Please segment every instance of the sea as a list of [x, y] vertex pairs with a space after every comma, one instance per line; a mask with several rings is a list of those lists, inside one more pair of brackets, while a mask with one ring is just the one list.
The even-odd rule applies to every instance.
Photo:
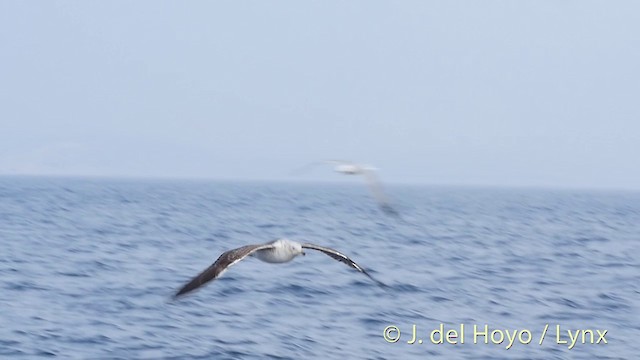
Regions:
[[[640, 192], [626, 191], [388, 185], [384, 188], [399, 216], [390, 216], [381, 211], [365, 185], [356, 179], [342, 183], [309, 183], [41, 177], [0, 176], [0, 359], [15, 359], [537, 359], [637, 359], [640, 353]], [[250, 257], [236, 264], [216, 280], [189, 295], [173, 300], [176, 290], [215, 261], [222, 252], [248, 244], [262, 243], [283, 237], [333, 248], [348, 256], [386, 286], [380, 286], [361, 273], [313, 249], [285, 264], [269, 264]]]

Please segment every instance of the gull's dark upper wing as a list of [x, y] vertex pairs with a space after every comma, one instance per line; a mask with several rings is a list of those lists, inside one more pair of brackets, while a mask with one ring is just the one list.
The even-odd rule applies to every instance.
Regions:
[[311, 249], [315, 250], [320, 251], [336, 260], [341, 262], [357, 270], [367, 276], [376, 283], [381, 286], [386, 287], [387, 285], [381, 282], [374, 278], [360, 266], [348, 257], [345, 255], [333, 249], [312, 244], [307, 243], [302, 245], [303, 248]]
[[254, 252], [258, 250], [274, 247], [272, 244], [262, 244], [260, 245], [247, 245], [242, 247], [227, 251], [220, 255], [218, 259], [210, 266], [181, 288], [174, 296], [174, 298], [183, 295], [200, 287], [208, 282], [217, 278], [226, 270], [231, 266], [245, 258]]

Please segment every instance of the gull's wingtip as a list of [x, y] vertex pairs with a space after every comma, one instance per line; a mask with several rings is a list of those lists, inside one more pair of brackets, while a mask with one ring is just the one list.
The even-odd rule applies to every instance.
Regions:
[[194, 286], [193, 281], [192, 279], [192, 281], [185, 285], [173, 294], [172, 299], [176, 300], [183, 297], [189, 293], [197, 289], [200, 286]]
[[180, 294], [177, 292], [173, 294], [168, 296], [166, 302], [170, 304], [172, 304], [179, 300], [183, 297], [183, 294]]
[[170, 302], [174, 302], [178, 300], [183, 297], [184, 294], [178, 293], [174, 293], [176, 294], [171, 295], [169, 300]]
[[380, 287], [387, 291], [389, 291], [391, 289], [390, 285], [387, 284], [381, 281], [377, 280], [375, 280], [376, 284]]
[[366, 276], [380, 287], [386, 289], [384, 290], [389, 290], [390, 286], [383, 282], [377, 279], [367, 272], [366, 270], [362, 269], [362, 274], [363, 272]]

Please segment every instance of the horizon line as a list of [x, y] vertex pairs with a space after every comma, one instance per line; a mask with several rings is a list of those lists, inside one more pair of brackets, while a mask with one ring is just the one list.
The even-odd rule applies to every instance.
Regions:
[[[129, 175], [115, 174], [109, 175], [87, 174], [60, 174], [0, 173], [0, 178], [53, 178], [57, 179], [92, 180], [135, 181], [163, 181], [170, 182], [175, 181], [208, 182], [267, 183], [312, 184], [353, 185], [353, 180], [293, 178], [289, 177], [273, 178], [242, 178], [186, 175]], [[622, 187], [583, 185], [529, 184], [496, 184], [474, 183], [442, 183], [412, 180], [402, 181], [387, 180], [383, 182], [384, 186], [396, 187], [397, 186], [420, 187], [480, 189], [484, 188], [501, 189], [518, 189], [539, 190], [615, 192], [640, 192], [640, 188]]]

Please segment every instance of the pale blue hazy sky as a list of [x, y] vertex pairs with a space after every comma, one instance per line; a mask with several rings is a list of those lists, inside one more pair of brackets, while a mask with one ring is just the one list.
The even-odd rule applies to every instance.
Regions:
[[[640, 1], [112, 1], [5, 1], [0, 1], [0, 174], [38, 174], [146, 177], [178, 177], [269, 180], [290, 178], [289, 171], [312, 161], [336, 158], [363, 162], [378, 166], [385, 181], [447, 184], [625, 188], [640, 189]], [[328, 168], [312, 172], [313, 179], [338, 179]]]

